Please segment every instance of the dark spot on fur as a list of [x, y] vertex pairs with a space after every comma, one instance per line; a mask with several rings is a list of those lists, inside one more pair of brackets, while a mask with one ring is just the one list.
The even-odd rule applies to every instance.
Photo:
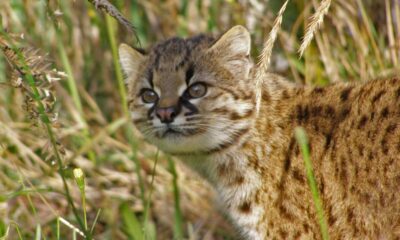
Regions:
[[312, 92], [314, 94], [321, 95], [325, 93], [325, 89], [321, 87], [315, 87]]
[[295, 139], [293, 138], [291, 138], [288, 148], [288, 151], [287, 149], [284, 163], [284, 168], [285, 172], [289, 171], [291, 164], [291, 159], [292, 155], [295, 150], [294, 147], [295, 149]]
[[302, 174], [301, 173], [299, 170], [300, 169], [294, 169], [292, 172], [293, 179], [294, 179], [298, 181], [302, 184], [306, 183], [305, 182], [305, 176]]
[[244, 180], [244, 178], [241, 174], [240, 176], [237, 176], [234, 181], [234, 182], [236, 185], [240, 185], [243, 184]]
[[339, 119], [337, 120], [341, 121], [345, 120], [350, 112], [350, 108], [346, 107], [343, 108], [343, 110], [342, 108], [339, 115]]
[[[296, 145], [294, 149], [294, 152], [297, 157], [300, 153], [300, 149], [298, 145]], [[311, 143], [309, 146], [310, 151], [311, 153], [312, 147]]]
[[319, 194], [324, 193], [325, 187], [325, 185], [323, 181], [320, 181], [322, 182], [318, 185], [319, 189], [319, 193], [321, 193]]
[[360, 120], [358, 124], [358, 129], [360, 129], [364, 127], [367, 122], [368, 118], [364, 115], [363, 115]]
[[288, 237], [288, 233], [285, 231], [287, 230], [281, 229], [279, 230], [279, 234], [282, 239], [286, 239]]
[[261, 191], [257, 191], [255, 195], [255, 203], [258, 204], [261, 202]]
[[306, 122], [309, 117], [309, 110], [307, 106], [304, 106], [304, 109], [301, 105], [297, 105], [296, 109], [297, 113], [297, 120], [299, 123], [304, 122]]
[[328, 218], [328, 223], [331, 227], [336, 221], [336, 219], [333, 215], [332, 209], [333, 207], [331, 204], [328, 208], [327, 214]]
[[325, 111], [326, 115], [329, 117], [333, 118], [335, 114], [335, 109], [331, 106], [326, 106]]
[[309, 232], [311, 228], [310, 225], [309, 225], [306, 223], [304, 223], [303, 226], [304, 232], [307, 233]]
[[390, 124], [386, 129], [386, 134], [390, 134], [394, 133], [395, 129], [396, 131], [397, 125], [398, 124]]
[[348, 184], [348, 178], [346, 164], [344, 159], [342, 159], [341, 164], [340, 178], [343, 184]]
[[315, 106], [310, 108], [310, 112], [313, 117], [315, 117], [321, 114], [323, 108], [321, 107], [323, 106]]
[[375, 116], [375, 112], [371, 112], [370, 119], [370, 120], [374, 120]]
[[282, 93], [282, 98], [284, 99], [288, 99], [289, 97], [288, 91], [287, 90], [283, 90]]
[[327, 132], [329, 133], [325, 134], [325, 140], [326, 138], [325, 146], [325, 150], [326, 150], [330, 147], [332, 139], [332, 132]]
[[383, 90], [379, 91], [381, 92], [377, 92], [379, 93], [375, 95], [372, 100], [372, 103], [376, 103], [383, 95], [384, 93], [385, 95], [385, 91]]
[[286, 158], [285, 157], [284, 168], [284, 169], [286, 173], [289, 169], [291, 164], [291, 160], [290, 155]]
[[190, 64], [186, 72], [185, 77], [186, 84], [189, 85], [190, 81], [194, 74], [194, 65], [192, 64]]
[[353, 88], [351, 87], [347, 87], [349, 88], [344, 89], [341, 93], [340, 97], [341, 101], [345, 101], [348, 100], [350, 93], [351, 92]]
[[367, 193], [365, 193], [361, 194], [361, 196], [362, 200], [366, 203], [370, 203], [371, 201], [371, 195]]
[[219, 165], [218, 165], [217, 169], [219, 177], [220, 176], [225, 176], [227, 174], [228, 170], [228, 166], [225, 164], [221, 164]]
[[354, 219], [354, 214], [352, 209], [348, 209], [347, 214], [347, 221], [348, 223], [352, 223]]
[[382, 118], [387, 118], [389, 114], [389, 112], [388, 107], [386, 107], [382, 110], [381, 115]]
[[270, 97], [269, 93], [267, 92], [263, 92], [262, 95], [262, 100], [265, 102], [269, 102], [271, 98]]
[[370, 152], [368, 156], [368, 160], [372, 161], [374, 156], [372, 152]]
[[387, 145], [387, 141], [386, 138], [384, 138], [381, 140], [381, 144], [382, 152], [386, 155], [387, 155], [389, 150]]
[[284, 207], [281, 203], [279, 207], [280, 214], [281, 216], [290, 221], [294, 219], [294, 216], [288, 211], [286, 207]]
[[364, 147], [361, 143], [359, 146], [358, 144], [357, 150], [358, 148], [358, 152], [360, 156], [364, 156]]
[[147, 78], [151, 87], [154, 88], [153, 77], [153, 70], [151, 69], [149, 69], [147, 73]]
[[395, 95], [397, 99], [400, 99], [400, 88], [399, 88], [395, 91]]
[[232, 112], [230, 115], [230, 119], [233, 120], [233, 121], [242, 119], [247, 118], [251, 116], [253, 112], [253, 109], [249, 109], [248, 111], [247, 109], [247, 113], [246, 111], [243, 116], [241, 116], [236, 112]]
[[246, 201], [247, 202], [245, 202], [239, 206], [239, 211], [245, 214], [249, 214], [251, 211], [251, 203]]

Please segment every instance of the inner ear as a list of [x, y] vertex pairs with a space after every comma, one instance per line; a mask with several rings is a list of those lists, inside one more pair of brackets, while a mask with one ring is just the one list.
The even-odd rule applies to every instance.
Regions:
[[119, 59], [123, 70], [127, 77], [130, 78], [138, 74], [138, 71], [145, 58], [144, 51], [140, 49], [135, 49], [125, 44], [121, 44], [119, 47]]

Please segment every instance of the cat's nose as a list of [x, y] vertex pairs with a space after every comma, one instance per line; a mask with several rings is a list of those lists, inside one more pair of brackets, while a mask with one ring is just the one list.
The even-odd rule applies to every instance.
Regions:
[[156, 116], [159, 118], [162, 123], [169, 123], [173, 122], [173, 121], [177, 114], [177, 109], [174, 107], [168, 107], [164, 108], [157, 108], [156, 111]]

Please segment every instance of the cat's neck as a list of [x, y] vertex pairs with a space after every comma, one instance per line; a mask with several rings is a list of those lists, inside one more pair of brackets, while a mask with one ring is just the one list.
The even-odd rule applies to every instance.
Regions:
[[263, 97], [259, 114], [254, 114], [251, 125], [250, 130], [240, 138], [240, 140], [229, 148], [222, 151], [209, 154], [191, 155], [186, 155], [180, 157], [184, 162], [206, 179], [217, 189], [223, 186], [235, 186], [235, 184], [240, 183], [245, 179], [251, 180], [257, 182], [258, 177], [254, 170], [254, 165], [267, 164], [269, 158], [272, 150], [271, 147], [277, 142], [282, 142], [284, 137], [284, 130], [279, 126], [281, 123], [280, 119], [284, 118], [285, 113], [278, 109], [286, 94], [291, 94], [296, 87], [291, 83], [289, 83], [279, 76], [272, 74], [268, 74], [266, 80], [263, 84]]
[[243, 174], [248, 167], [248, 158], [247, 153], [243, 152], [242, 145], [250, 142], [252, 134], [250, 132], [241, 138], [241, 143], [219, 152], [215, 152], [210, 154], [192, 155], [180, 156], [183, 162], [197, 172], [204, 178], [208, 180], [214, 187], [218, 187], [222, 183], [230, 184], [233, 178], [238, 177]]

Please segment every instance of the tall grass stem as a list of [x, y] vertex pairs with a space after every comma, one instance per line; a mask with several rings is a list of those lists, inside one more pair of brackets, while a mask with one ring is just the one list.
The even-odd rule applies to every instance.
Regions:
[[174, 216], [174, 239], [183, 239], [184, 235], [183, 226], [183, 219], [181, 210], [180, 205], [180, 192], [178, 184], [178, 176], [176, 170], [175, 163], [172, 158], [171, 156], [166, 157], [168, 158], [169, 170], [173, 177], [172, 182], [173, 186], [174, 200], [174, 207], [175, 211]]
[[[111, 48], [115, 70], [115, 72], [118, 84], [119, 94], [121, 98], [121, 105], [123, 112], [127, 119], [131, 119], [127, 103], [127, 97], [124, 80], [122, 73], [117, 50], [117, 46], [115, 38], [115, 31], [112, 20], [110, 16], [106, 15], [106, 25], [109, 41]], [[132, 151], [132, 159], [136, 165], [135, 169], [139, 184], [141, 198], [143, 206], [145, 206], [145, 193], [144, 182], [140, 173], [141, 167], [140, 161], [137, 157], [137, 144], [134, 135], [131, 123], [127, 123], [125, 127], [125, 133], [128, 140], [130, 144]]]
[[297, 141], [300, 146], [305, 165], [307, 178], [312, 194], [313, 199], [316, 209], [318, 219], [320, 227], [322, 238], [324, 240], [329, 240], [328, 228], [324, 213], [323, 206], [321, 199], [319, 195], [317, 184], [315, 178], [313, 171], [312, 163], [310, 158], [310, 154], [308, 142], [308, 138], [304, 129], [300, 128], [295, 128], [295, 136]]

